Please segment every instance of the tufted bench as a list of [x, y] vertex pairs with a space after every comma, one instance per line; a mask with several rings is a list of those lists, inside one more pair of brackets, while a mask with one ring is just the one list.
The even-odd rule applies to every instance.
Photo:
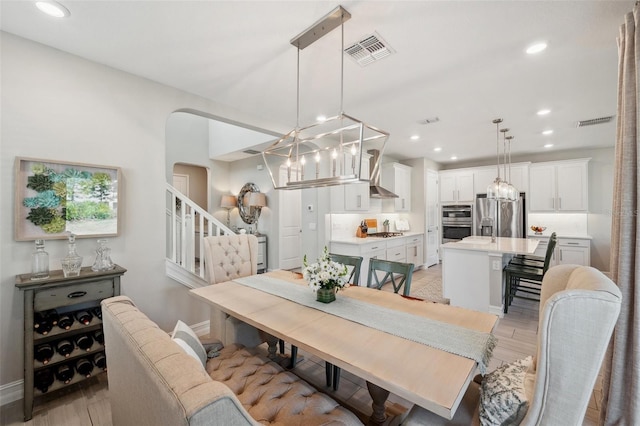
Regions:
[[207, 361], [206, 370], [199, 361], [188, 355], [162, 330], [139, 310], [128, 297], [120, 296], [103, 300], [102, 307], [105, 341], [108, 363], [109, 399], [111, 404], [113, 425], [226, 425], [362, 425], [355, 415], [293, 374], [285, 371], [278, 365], [240, 345], [229, 345], [222, 350], [220, 356]]

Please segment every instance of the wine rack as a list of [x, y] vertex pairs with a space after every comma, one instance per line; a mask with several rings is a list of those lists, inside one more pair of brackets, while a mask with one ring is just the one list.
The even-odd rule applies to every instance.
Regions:
[[[120, 294], [120, 278], [127, 270], [115, 264], [114, 270], [93, 272], [90, 267], [82, 268], [79, 277], [64, 277], [62, 270], [51, 271], [49, 278], [38, 280], [31, 280], [31, 274], [16, 275], [16, 287], [23, 291], [24, 302], [24, 420], [32, 419], [33, 407], [38, 397], [75, 384], [103, 372], [103, 368], [93, 365], [93, 369], [86, 375], [79, 374], [76, 370], [76, 363], [84, 357], [94, 364], [94, 357], [105, 352], [104, 345], [95, 338], [96, 332], [102, 332], [102, 322], [99, 308], [101, 300]], [[34, 328], [34, 318], [62, 318], [66, 313], [73, 318], [73, 322], [67, 330], [54, 324], [44, 335]], [[45, 363], [35, 359], [35, 348], [49, 343], [53, 348], [53, 354]], [[66, 382], [58, 380], [55, 374], [58, 368], [67, 364], [73, 371], [73, 376]], [[56, 351], [56, 344], [62, 340], [68, 340], [73, 345], [73, 349], [66, 357]], [[53, 376], [53, 382], [47, 386], [45, 391], [36, 388], [35, 377], [48, 377], [50, 372]], [[94, 341], [87, 350], [78, 347], [76, 340], [86, 334]], [[83, 324], [75, 316], [84, 311], [90, 312], [92, 317], [88, 324]]]

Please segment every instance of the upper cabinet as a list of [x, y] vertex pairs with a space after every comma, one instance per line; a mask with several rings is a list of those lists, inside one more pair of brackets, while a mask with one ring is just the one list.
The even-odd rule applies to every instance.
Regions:
[[474, 188], [474, 175], [473, 171], [444, 171], [439, 173], [440, 187], [440, 203], [473, 202], [475, 197]]
[[[330, 190], [331, 198], [331, 208], [332, 212], [368, 211], [370, 207], [369, 188], [369, 182], [362, 182], [343, 185], [332, 186]], [[369, 176], [369, 163], [370, 155], [363, 153], [362, 175]], [[351, 164], [350, 154], [345, 154], [349, 157], [345, 164]]]
[[383, 187], [395, 193], [399, 197], [394, 199], [394, 212], [406, 212], [411, 211], [411, 175], [412, 167], [398, 163], [387, 163], [383, 164], [382, 171], [381, 182]]
[[[475, 190], [474, 194], [483, 194], [487, 192], [487, 187], [494, 181], [497, 176], [497, 170], [496, 166], [487, 166], [489, 167], [474, 168], [474, 186]], [[519, 191], [528, 193], [528, 173], [529, 163], [519, 163], [511, 165], [510, 176], [510, 183], [514, 185]], [[505, 173], [504, 169], [501, 165], [500, 170], [500, 175], [503, 179]], [[509, 167], [507, 167], [507, 178], [509, 175]]]
[[529, 201], [530, 211], [541, 212], [588, 212], [588, 159], [579, 159], [581, 160], [563, 161], [532, 164], [529, 169]]

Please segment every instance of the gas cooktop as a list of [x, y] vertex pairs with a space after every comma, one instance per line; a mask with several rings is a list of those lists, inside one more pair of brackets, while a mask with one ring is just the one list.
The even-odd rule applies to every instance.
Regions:
[[399, 236], [403, 236], [403, 233], [401, 232], [378, 232], [374, 233], [369, 233], [368, 236], [373, 237], [380, 237], [385, 238]]

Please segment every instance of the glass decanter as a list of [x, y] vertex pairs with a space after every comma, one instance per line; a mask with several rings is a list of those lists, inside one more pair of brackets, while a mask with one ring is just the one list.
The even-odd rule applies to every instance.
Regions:
[[98, 244], [98, 248], [96, 250], [96, 258], [93, 265], [91, 269], [94, 271], [104, 271], [113, 269], [115, 266], [112, 261], [110, 257], [110, 248], [107, 247], [107, 239], [97, 239]]
[[75, 235], [70, 233], [68, 243], [68, 254], [61, 260], [64, 277], [70, 277], [79, 276], [82, 264], [83, 257], [79, 256], [76, 250]]
[[40, 239], [35, 240], [35, 251], [32, 255], [32, 269], [31, 280], [45, 279], [49, 277], [49, 254], [45, 251], [44, 246], [44, 240]]

